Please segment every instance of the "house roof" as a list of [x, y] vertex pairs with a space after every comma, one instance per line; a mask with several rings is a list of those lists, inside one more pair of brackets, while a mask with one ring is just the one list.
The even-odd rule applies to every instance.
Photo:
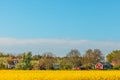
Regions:
[[11, 59], [11, 61], [8, 61], [9, 66], [10, 65], [14, 65], [14, 63]]

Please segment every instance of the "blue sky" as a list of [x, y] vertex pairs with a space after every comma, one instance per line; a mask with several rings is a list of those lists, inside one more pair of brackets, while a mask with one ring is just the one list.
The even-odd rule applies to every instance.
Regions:
[[[120, 24], [120, 1], [118, 0], [1, 0], [0, 3], [0, 37], [2, 38], [27, 39], [63, 39], [77, 41], [75, 40], [80, 40], [101, 41], [119, 42], [120, 38], [119, 36]], [[10, 49], [3, 50], [3, 47], [1, 47], [2, 52], [3, 51], [7, 51]], [[97, 45], [93, 48], [99, 48]], [[48, 47], [47, 49], [46, 47], [46, 51], [49, 51]], [[49, 44], [45, 47], [50, 46]], [[76, 47], [74, 48], [78, 48], [80, 47]], [[109, 49], [112, 50], [112, 49], [113, 48]], [[65, 50], [62, 51], [65, 52]], [[60, 54], [59, 50], [58, 51]]]

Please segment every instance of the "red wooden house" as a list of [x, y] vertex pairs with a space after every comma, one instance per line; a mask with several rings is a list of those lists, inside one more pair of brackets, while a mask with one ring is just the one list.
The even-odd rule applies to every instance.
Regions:
[[113, 65], [108, 62], [99, 62], [95, 65], [95, 69], [98, 70], [103, 70], [112, 69], [113, 67]]

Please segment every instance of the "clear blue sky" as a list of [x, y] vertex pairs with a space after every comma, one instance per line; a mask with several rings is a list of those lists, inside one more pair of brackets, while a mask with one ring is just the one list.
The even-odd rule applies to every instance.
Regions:
[[23, 38], [63, 38], [78, 39], [97, 40], [120, 40], [120, 0], [1, 0], [0, 3], [0, 37], [4, 37]]

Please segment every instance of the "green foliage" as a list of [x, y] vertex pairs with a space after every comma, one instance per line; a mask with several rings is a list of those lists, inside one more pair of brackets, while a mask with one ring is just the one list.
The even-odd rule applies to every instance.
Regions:
[[112, 53], [108, 54], [106, 57], [108, 62], [112, 62], [113, 58], [114, 58], [114, 54]]
[[62, 71], [63, 70], [69, 70], [73, 68], [74, 66], [70, 60], [69, 59], [71, 58], [66, 57], [65, 56], [60, 64], [61, 66]]
[[79, 50], [75, 49], [72, 49], [66, 56], [63, 62], [62, 63], [62, 68], [67, 69], [73, 69], [75, 67], [79, 67], [83, 64], [82, 63], [81, 64], [82, 60]]
[[33, 66], [39, 63], [39, 61], [37, 60], [31, 60], [31, 65]]
[[[77, 67], [81, 67], [85, 69], [94, 69], [94, 67], [97, 62], [104, 61], [104, 56], [100, 50], [98, 49], [93, 49], [95, 50], [90, 49], [89, 48], [83, 56], [81, 56], [79, 51], [77, 49], [73, 49], [64, 57], [55, 57], [52, 53], [48, 52], [49, 53], [45, 53], [42, 55], [38, 55], [40, 54], [32, 56], [32, 53], [31, 52], [27, 52], [19, 55], [19, 56], [16, 57], [18, 58], [20, 58], [18, 62], [15, 66], [15, 69], [22, 70], [38, 69], [43, 70], [51, 70], [55, 67], [53, 67], [54, 63], [59, 63], [60, 65], [60, 69], [63, 70], [72, 70], [72, 69]], [[109, 54], [106, 57], [107, 61], [110, 62], [115, 62], [115, 66], [112, 68], [116, 69], [120, 69], [120, 50], [117, 50], [113, 51]], [[0, 69], [8, 69], [8, 65], [9, 61], [12, 61], [16, 56], [15, 55], [7, 54], [0, 53]]]
[[35, 55], [31, 58], [34, 60], [40, 60], [42, 56], [41, 57], [38, 53], [38, 55]]
[[32, 53], [30, 52], [26, 53], [23, 53], [22, 56], [21, 54], [22, 58], [19, 62], [15, 67], [15, 69], [17, 69], [30, 70], [32, 67], [31, 63], [32, 57]]
[[1, 51], [0, 53], [0, 57], [3, 57], [4, 55]]
[[118, 64], [120, 64], [120, 50], [114, 50], [116, 51], [112, 51], [111, 53], [106, 56], [108, 62], [110, 62], [114, 61]]
[[47, 70], [53, 69], [53, 63], [55, 63], [55, 59], [56, 60], [54, 55], [52, 53], [48, 52], [49, 53], [44, 53], [40, 59], [39, 58], [39, 63], [34, 65], [33, 68], [34, 69]]
[[2, 61], [0, 61], [0, 70], [5, 69], [5, 64], [4, 66]]
[[[8, 62], [9, 62], [11, 58], [9, 57], [0, 57], [0, 69], [8, 69], [7, 65], [6, 66], [7, 63]], [[2, 64], [5, 63], [6, 63], [6, 64]]]
[[25, 70], [25, 66], [24, 68], [25, 63], [19, 62], [20, 63], [16, 64], [15, 69], [20, 70]]
[[120, 65], [116, 65], [112, 68], [115, 70], [120, 70]]

